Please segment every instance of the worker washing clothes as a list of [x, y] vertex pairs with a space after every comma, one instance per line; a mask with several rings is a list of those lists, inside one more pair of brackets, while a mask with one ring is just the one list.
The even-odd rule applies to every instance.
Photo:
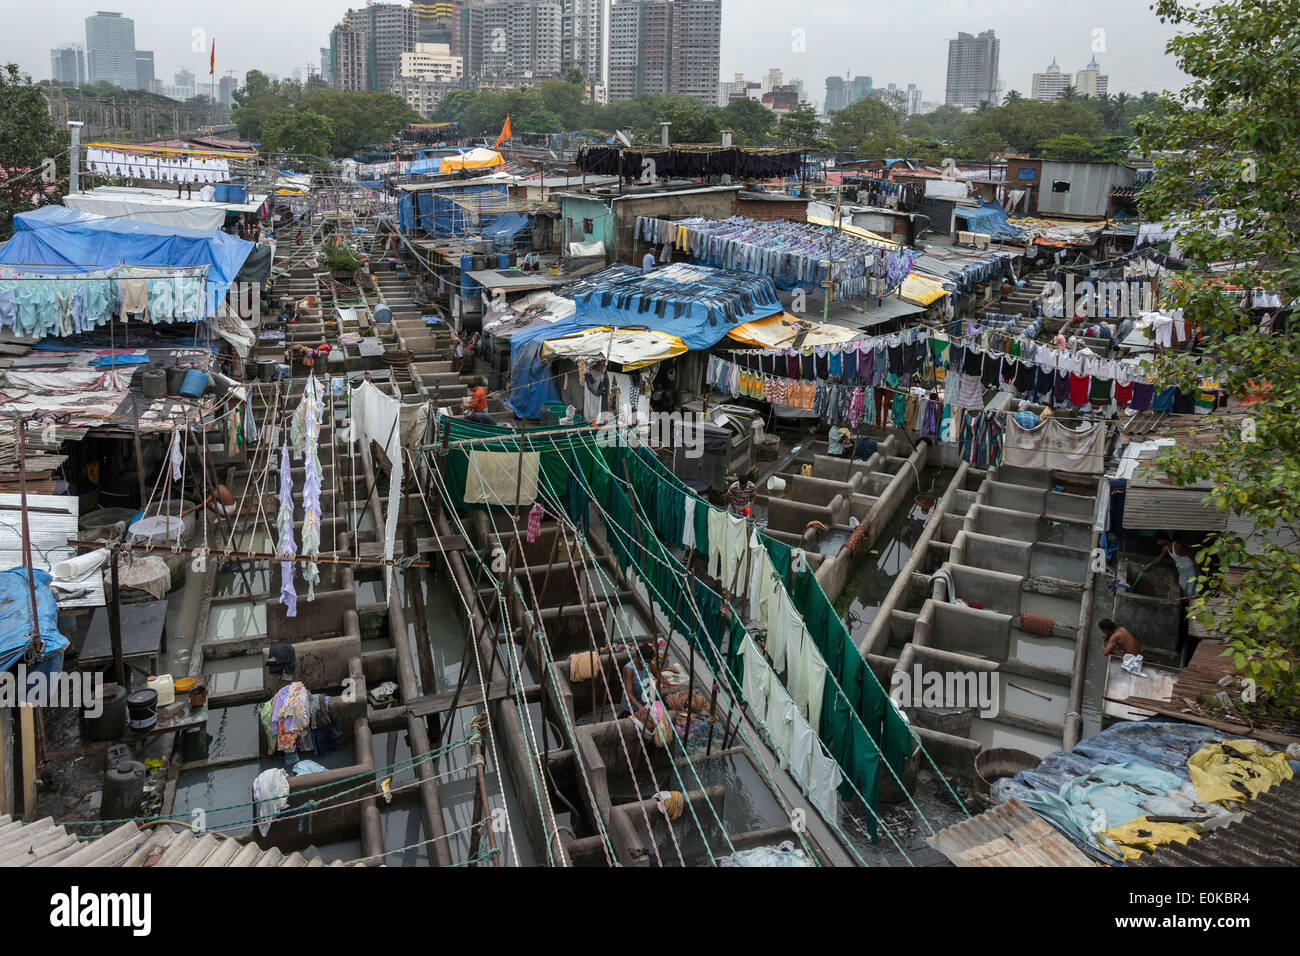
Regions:
[[755, 474], [751, 471], [748, 475], [736, 478], [728, 486], [725, 493], [731, 513], [748, 517], [756, 495]]
[[1102, 619], [1098, 624], [1101, 634], [1103, 654], [1108, 657], [1113, 655], [1122, 656], [1122, 668], [1128, 672], [1141, 676], [1142, 672], [1143, 656], [1141, 645], [1132, 633], [1125, 628], [1117, 626], [1112, 619]]
[[1196, 568], [1193, 553], [1169, 534], [1161, 532], [1156, 534], [1155, 540], [1161, 550], [1155, 559], [1142, 570], [1141, 575], [1154, 568], [1166, 555], [1176, 564], [1180, 593], [1184, 599], [1196, 596]]
[[623, 694], [621, 700], [621, 717], [634, 716], [642, 720], [646, 714], [656, 686], [656, 671], [658, 664], [658, 649], [656, 644], [651, 641], [628, 649], [630, 656], [622, 669]]
[[486, 411], [487, 405], [487, 394], [480, 378], [466, 384], [466, 395], [461, 404], [462, 414], [469, 420], [480, 424], [495, 425], [496, 423]]

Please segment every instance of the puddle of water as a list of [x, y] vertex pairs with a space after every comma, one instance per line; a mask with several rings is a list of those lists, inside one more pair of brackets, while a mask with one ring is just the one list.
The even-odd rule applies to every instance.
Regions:
[[264, 658], [259, 654], [253, 654], [224, 659], [205, 661], [204, 673], [209, 676], [209, 695], [217, 696], [260, 689], [264, 687]]
[[253, 754], [257, 748], [257, 704], [249, 704], [216, 709], [209, 712], [207, 731], [209, 735], [209, 759], [241, 754]]
[[1087, 554], [1075, 554], [1065, 553], [1056, 549], [1036, 546], [1031, 550], [1030, 565], [1031, 574], [1056, 578], [1064, 581], [1081, 582], [1087, 576]]
[[213, 606], [210, 610], [208, 621], [207, 638], [208, 642], [219, 642], [263, 635], [267, 633], [266, 605], [262, 602], [248, 602], [235, 604]]

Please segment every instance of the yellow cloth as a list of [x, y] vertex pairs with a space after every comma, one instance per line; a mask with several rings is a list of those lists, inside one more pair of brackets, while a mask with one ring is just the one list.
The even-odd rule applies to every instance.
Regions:
[[660, 791], [654, 795], [660, 809], [670, 821], [675, 821], [681, 816], [685, 808], [685, 797], [680, 791]]
[[847, 343], [861, 334], [851, 329], [818, 322], [810, 322], [787, 312], [742, 324], [728, 332], [728, 338], [760, 348], [790, 348], [800, 334], [804, 335], [801, 348], [810, 349], [814, 346], [827, 346]]
[[1188, 759], [1189, 775], [1200, 801], [1226, 804], [1230, 802], [1244, 803], [1248, 798], [1252, 799], [1276, 784], [1293, 777], [1294, 773], [1290, 767], [1284, 752], [1272, 750], [1254, 741], [1238, 739], [1205, 746]]
[[576, 683], [584, 682], [590, 679], [596, 674], [599, 667], [599, 656], [594, 652], [582, 652], [573, 654], [569, 657], [569, 677], [571, 682]]
[[1199, 833], [1189, 826], [1173, 823], [1152, 823], [1144, 816], [1122, 825], [1103, 830], [1103, 835], [1114, 842], [1127, 861], [1137, 860], [1144, 852], [1151, 852], [1158, 846], [1174, 842], [1186, 844], [1191, 840], [1199, 838]]

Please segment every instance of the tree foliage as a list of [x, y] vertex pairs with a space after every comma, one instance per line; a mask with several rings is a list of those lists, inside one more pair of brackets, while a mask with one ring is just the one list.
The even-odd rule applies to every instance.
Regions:
[[[1252, 390], [1263, 396], [1241, 421], [1221, 421], [1217, 443], [1178, 447], [1162, 464], [1176, 484], [1211, 483], [1209, 503], [1259, 529], [1249, 540], [1224, 532], [1197, 554], [1202, 588], [1190, 611], [1226, 640], [1237, 664], [1261, 691], [1259, 706], [1294, 719], [1297, 705], [1297, 659], [1300, 649], [1300, 437], [1300, 337], [1283, 321], [1270, 333], [1260, 327], [1238, 295], [1223, 295], [1222, 284], [1273, 291], [1292, 306], [1300, 295], [1300, 84], [1295, 68], [1300, 48], [1294, 26], [1300, 16], [1300, 0], [1275, 0], [1266, 4], [1217, 3], [1192, 6], [1172, 0], [1155, 0], [1156, 15], [1181, 29], [1166, 47], [1191, 82], [1136, 124], [1140, 146], [1158, 157], [1156, 178], [1139, 196], [1144, 218], [1178, 220], [1181, 255], [1198, 267], [1176, 286], [1168, 300], [1206, 333], [1206, 344], [1200, 357], [1177, 353], [1160, 363], [1163, 379], [1190, 388], [1209, 378], [1237, 396]], [[1199, 270], [1224, 261], [1232, 267], [1216, 273]]]
[[[271, 81], [259, 71], [249, 71], [243, 87], [234, 92], [232, 117], [242, 137], [255, 141], [264, 139], [267, 122], [278, 113], [306, 111], [327, 121], [324, 136], [328, 148], [320, 155], [347, 156], [368, 145], [386, 143], [408, 123], [420, 121], [420, 117], [402, 98], [390, 93], [345, 91], [318, 85], [305, 85], [283, 80]], [[295, 138], [320, 141], [308, 135], [307, 123], [299, 121], [290, 123], [282, 115], [275, 120], [274, 133], [287, 128], [295, 131]]]
[[57, 203], [67, 191], [69, 137], [66, 132], [55, 127], [40, 87], [33, 84], [30, 77], [21, 75], [16, 64], [8, 64], [0, 73], [0, 235], [8, 236], [12, 229], [12, 216], [47, 203]]

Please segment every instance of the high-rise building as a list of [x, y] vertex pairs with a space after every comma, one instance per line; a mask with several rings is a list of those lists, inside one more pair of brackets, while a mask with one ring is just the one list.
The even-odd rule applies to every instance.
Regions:
[[673, 94], [691, 96], [708, 105], [718, 103], [721, 21], [721, 0], [612, 0], [610, 11], [609, 68], [609, 100], [614, 103], [646, 94]]
[[320, 77], [323, 82], [328, 85], [332, 85], [333, 82], [330, 63], [331, 63], [330, 47], [322, 47], [320, 50]]
[[1074, 86], [1079, 94], [1094, 97], [1105, 97], [1108, 93], [1109, 78], [1107, 74], [1102, 74], [1094, 56], [1086, 67], [1076, 74]]
[[445, 44], [455, 50], [457, 46], [456, 28], [461, 0], [413, 0], [411, 5], [417, 17], [417, 42], [428, 44]]
[[78, 43], [67, 43], [51, 49], [51, 77], [54, 82], [76, 85], [84, 85], [87, 81], [86, 57], [84, 47]]
[[154, 52], [135, 50], [137, 89], [148, 90], [155, 77]]
[[415, 7], [393, 3], [375, 2], [362, 9], [350, 9], [331, 33], [330, 75], [334, 85], [347, 90], [387, 91], [400, 70], [400, 54], [414, 50], [418, 35], [419, 18]]
[[135, 44], [134, 21], [118, 12], [100, 11], [85, 19], [87, 62], [87, 73], [91, 84], [106, 82], [126, 90], [137, 88], [137, 70]]
[[465, 76], [472, 84], [499, 87], [503, 81], [509, 86], [519, 85], [514, 81], [532, 81], [561, 75], [563, 54], [563, 12], [560, 0], [467, 0], [462, 12], [460, 29]]
[[975, 36], [959, 31], [958, 38], [949, 41], [945, 104], [966, 108], [977, 108], [983, 103], [998, 104], [998, 74], [1000, 43], [993, 30], [987, 30]]
[[565, 74], [575, 70], [582, 74], [587, 83], [604, 82], [605, 73], [604, 54], [604, 39], [606, 0], [562, 0], [562, 35], [561, 72]]
[[221, 106], [230, 107], [233, 101], [232, 97], [234, 92], [238, 87], [238, 81], [236, 77], [232, 76], [224, 76], [218, 79], [218, 102]]
[[1072, 83], [1070, 74], [1062, 73], [1055, 58], [1045, 72], [1034, 73], [1032, 77], [1031, 95], [1032, 99], [1050, 102], [1059, 99], [1061, 92]]
[[858, 76], [851, 78], [847, 74], [843, 77], [835, 76], [826, 78], [826, 96], [823, 108], [824, 115], [843, 109], [854, 103], [871, 96], [873, 85], [872, 76]]
[[352, 21], [351, 12], [330, 32], [330, 47], [329, 74], [332, 86], [346, 91], [365, 91], [368, 87], [369, 63], [367, 35], [363, 20]]

